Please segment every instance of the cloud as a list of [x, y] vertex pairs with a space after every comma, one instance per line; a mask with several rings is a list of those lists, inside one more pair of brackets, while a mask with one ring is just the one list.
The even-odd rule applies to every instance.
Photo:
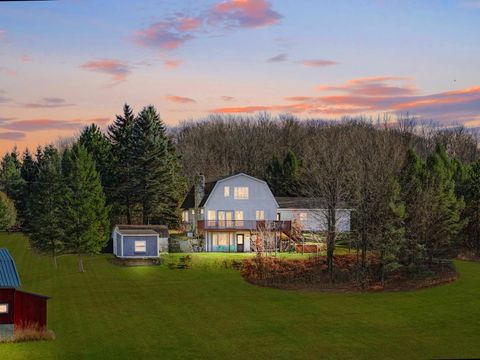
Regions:
[[165, 60], [164, 61], [164, 66], [169, 69], [171, 69], [178, 68], [183, 62], [183, 60], [177, 59], [167, 59]]
[[184, 104], [195, 103], [197, 102], [195, 100], [191, 98], [173, 95], [168, 95], [164, 97], [168, 100], [168, 101], [180, 104]]
[[13, 99], [0, 95], [0, 104], [3, 103], [11, 102], [12, 100]]
[[65, 120], [45, 119], [17, 120], [10, 118], [0, 118], [0, 128], [20, 132], [32, 132], [52, 130], [67, 131], [77, 130], [83, 128], [85, 125], [93, 123], [99, 123], [103, 125], [109, 122], [109, 118], [100, 117], [98, 118], [88, 119], [84, 120], [78, 119]]
[[5, 132], [1, 133], [0, 131], [0, 139], [3, 140], [13, 140], [13, 141], [17, 140], [21, 140], [25, 138], [26, 136], [27, 135], [23, 132]]
[[230, 102], [231, 101], [235, 101], [235, 98], [231, 96], [221, 96], [221, 99], [224, 101]]
[[65, 99], [61, 98], [53, 97], [46, 97], [48, 98], [44, 98], [39, 101], [35, 103], [28, 103], [24, 105], [27, 108], [51, 108], [66, 107], [76, 105], [71, 103], [67, 103]]
[[221, 26], [232, 28], [246, 28], [270, 26], [279, 22], [282, 17], [279, 13], [272, 9], [272, 6], [268, 0], [228, 0], [217, 4], [212, 7], [209, 14], [209, 23], [215, 25], [221, 24]]
[[6, 40], [7, 36], [7, 32], [4, 30], [0, 30], [0, 41]]
[[95, 60], [89, 61], [79, 66], [84, 69], [96, 72], [100, 72], [111, 76], [114, 81], [120, 82], [125, 80], [127, 76], [131, 73], [131, 67], [128, 63], [121, 61], [109, 59], [103, 59], [99, 60]]
[[179, 17], [173, 19], [163, 20], [152, 24], [144, 29], [137, 30], [134, 34], [133, 38], [136, 43], [145, 46], [152, 47], [164, 50], [172, 50], [176, 48], [195, 37], [189, 32], [192, 32], [200, 27], [202, 23], [199, 19], [195, 20], [193, 18]]
[[345, 115], [384, 113], [400, 114], [408, 112], [420, 118], [430, 119], [448, 124], [471, 121], [478, 118], [480, 111], [480, 87], [475, 87], [426, 95], [419, 95], [409, 78], [386, 76], [380, 77], [360, 78], [351, 80], [342, 85], [332, 86], [321, 86], [320, 91], [329, 93], [318, 96], [293, 96], [285, 98], [288, 104], [270, 105], [261, 105], [217, 108], [211, 111], [219, 113], [251, 113], [260, 111], [289, 112], [301, 114], [315, 114], [340, 116]]
[[280, 54], [279, 54], [268, 59], [267, 58], [267, 62], [275, 63], [278, 62], [285, 62], [287, 59], [288, 55], [284, 53]]
[[306, 67], [323, 67], [337, 65], [338, 63], [339, 62], [328, 60], [315, 59], [311, 59], [309, 60], [305, 60], [301, 61], [301, 64]]
[[193, 16], [182, 14], [176, 14], [173, 16], [167, 17], [151, 24], [145, 28], [134, 31], [132, 39], [139, 45], [153, 48], [164, 51], [170, 51], [178, 48], [187, 42], [197, 37], [199, 34], [212, 32], [212, 30], [219, 30], [245, 28], [255, 28], [269, 26], [278, 22], [282, 17], [279, 13], [272, 9], [270, 2], [265, 0], [229, 0], [217, 3], [203, 10], [199, 11]]
[[6, 67], [2, 66], [1, 66], [0, 67], [0, 73], [2, 73], [2, 72], [6, 74], [11, 76], [15, 76], [17, 74], [16, 70]]
[[25, 54], [21, 56], [20, 59], [22, 63], [27, 63], [32, 61], [32, 60], [31, 56]]

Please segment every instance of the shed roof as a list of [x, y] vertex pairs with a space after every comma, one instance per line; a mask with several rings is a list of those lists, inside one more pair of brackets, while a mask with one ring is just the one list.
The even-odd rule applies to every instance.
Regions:
[[119, 233], [124, 234], [130, 234], [139, 235], [143, 234], [147, 235], [158, 234], [160, 238], [168, 238], [169, 236], [168, 227], [164, 225], [125, 225], [121, 224], [116, 226]]
[[0, 288], [18, 288], [20, 285], [20, 279], [16, 268], [15, 263], [8, 250], [0, 247]]

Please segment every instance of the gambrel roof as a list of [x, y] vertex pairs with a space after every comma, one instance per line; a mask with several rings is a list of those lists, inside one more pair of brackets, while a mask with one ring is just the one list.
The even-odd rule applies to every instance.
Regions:
[[20, 279], [16, 268], [15, 263], [8, 250], [0, 247], [0, 288], [16, 288], [20, 287]]

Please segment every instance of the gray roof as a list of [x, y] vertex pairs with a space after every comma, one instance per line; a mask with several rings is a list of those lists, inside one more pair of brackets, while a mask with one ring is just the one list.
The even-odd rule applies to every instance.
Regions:
[[155, 231], [147, 229], [137, 229], [139, 230], [131, 229], [119, 229], [119, 231], [118, 232], [123, 235], [156, 235], [154, 236], [160, 235]]
[[118, 229], [119, 233], [126, 235], [130, 234], [137, 235], [151, 235], [158, 234], [160, 238], [168, 238], [169, 236], [168, 227], [164, 225], [115, 225]]
[[16, 288], [20, 287], [20, 279], [13, 259], [7, 249], [0, 248], [0, 288]]
[[[275, 197], [280, 209], [326, 209], [327, 207], [323, 200], [317, 198], [301, 197]], [[339, 204], [337, 208], [345, 209], [349, 208], [346, 203], [343, 202]]]

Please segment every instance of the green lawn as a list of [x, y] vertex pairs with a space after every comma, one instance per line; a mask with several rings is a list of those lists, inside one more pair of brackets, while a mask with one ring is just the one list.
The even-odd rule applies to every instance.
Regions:
[[[290, 292], [253, 286], [243, 281], [237, 271], [196, 266], [191, 270], [169, 270], [167, 266], [127, 268], [111, 265], [107, 260], [108, 256], [95, 256], [86, 260], [86, 273], [78, 274], [75, 256], [64, 256], [59, 259], [59, 267], [56, 271], [50, 258], [35, 256], [29, 249], [25, 238], [19, 234], [0, 234], [0, 247], [7, 247], [15, 258], [25, 289], [49, 295], [49, 326], [56, 334], [56, 341], [0, 345], [0, 359], [183, 359], [244, 359], [391, 358], [448, 358], [480, 356], [480, 263], [457, 262], [462, 278], [453, 284], [425, 290], [403, 293], [349, 294], [332, 294], [309, 292]], [[196, 263], [222, 261], [222, 255], [199, 254], [195, 259]]]

